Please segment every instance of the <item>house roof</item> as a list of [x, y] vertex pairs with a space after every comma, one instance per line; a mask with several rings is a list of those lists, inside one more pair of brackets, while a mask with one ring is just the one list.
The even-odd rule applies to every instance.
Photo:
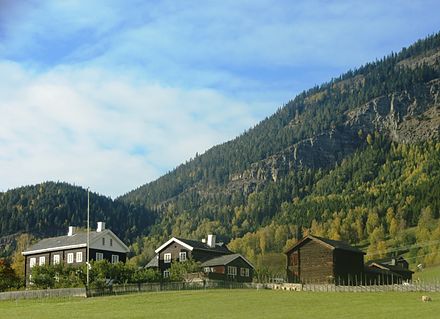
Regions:
[[[70, 236], [66, 235], [62, 236], [47, 238], [41, 240], [27, 249], [27, 250], [22, 253], [24, 255], [51, 251], [63, 249], [71, 249], [76, 248], [87, 247], [87, 232], [79, 232]], [[106, 229], [100, 232], [94, 231], [90, 231], [90, 241], [91, 245], [95, 240], [107, 234], [110, 234], [114, 236], [126, 250], [128, 253], [129, 249], [110, 229]]]
[[395, 273], [388, 269], [378, 268], [373, 267], [365, 265], [364, 268], [365, 273], [368, 274], [387, 275], [392, 275], [398, 277], [402, 277], [402, 275]]
[[154, 256], [147, 264], [144, 268], [158, 268], [159, 266], [158, 260], [157, 256]]
[[326, 238], [316, 236], [312, 235], [308, 235], [302, 239], [293, 246], [284, 252], [287, 253], [291, 251], [300, 246], [308, 240], [312, 240], [319, 243], [324, 245], [331, 249], [335, 249], [349, 251], [355, 253], [364, 254], [366, 253], [354, 247], [343, 241], [333, 240]]
[[226, 265], [239, 258], [243, 259], [253, 270], [254, 266], [245, 258], [242, 255], [238, 254], [228, 254], [230, 255], [225, 255], [221, 256], [208, 260], [201, 264], [202, 267], [208, 267], [215, 266]]
[[217, 243], [214, 248], [209, 246], [205, 243], [193, 240], [185, 239], [176, 237], [172, 237], [172, 238], [163, 244], [154, 251], [158, 253], [166, 247], [171, 243], [173, 242], [177, 242], [178, 243], [186, 248], [191, 251], [195, 249], [198, 250], [204, 250], [218, 253], [223, 254], [231, 254], [231, 251], [222, 243]]
[[398, 256], [396, 257], [389, 257], [378, 259], [371, 260], [367, 262], [367, 264], [376, 263], [384, 264], [388, 265], [392, 265], [394, 259], [397, 263], [398, 262], [404, 261], [407, 262], [403, 256]]
[[390, 265], [388, 264], [371, 261], [369, 262], [368, 262], [366, 266], [370, 268], [377, 268], [385, 270], [388, 270], [395, 273], [398, 272], [403, 273], [401, 272], [408, 273], [414, 273], [414, 272], [408, 269], [402, 267], [398, 265]]

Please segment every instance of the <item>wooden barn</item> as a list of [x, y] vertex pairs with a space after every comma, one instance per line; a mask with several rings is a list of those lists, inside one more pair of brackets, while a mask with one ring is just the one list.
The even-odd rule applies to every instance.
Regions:
[[305, 283], [309, 282], [318, 283], [339, 283], [343, 284], [351, 283], [355, 284], [357, 280], [361, 280], [364, 269], [364, 257], [365, 253], [357, 249], [342, 241], [332, 240], [311, 235], [307, 235], [292, 247], [285, 252], [287, 256], [287, 278], [289, 282], [294, 282]]

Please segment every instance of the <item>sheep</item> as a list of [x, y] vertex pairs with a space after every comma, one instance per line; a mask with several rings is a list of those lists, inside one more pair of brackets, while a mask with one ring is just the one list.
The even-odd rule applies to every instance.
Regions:
[[425, 302], [432, 301], [431, 297], [429, 296], [424, 296], [426, 295], [422, 296], [422, 301]]

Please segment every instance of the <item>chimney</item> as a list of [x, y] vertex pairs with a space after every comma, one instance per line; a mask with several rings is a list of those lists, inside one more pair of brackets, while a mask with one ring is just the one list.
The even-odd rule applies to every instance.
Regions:
[[69, 226], [68, 229], [68, 236], [73, 236], [75, 231], [75, 227], [73, 226]]
[[103, 232], [101, 231], [105, 230], [105, 222], [98, 222], [97, 225], [97, 232]]
[[210, 248], [214, 248], [216, 245], [216, 236], [212, 234], [208, 234], [207, 244]]

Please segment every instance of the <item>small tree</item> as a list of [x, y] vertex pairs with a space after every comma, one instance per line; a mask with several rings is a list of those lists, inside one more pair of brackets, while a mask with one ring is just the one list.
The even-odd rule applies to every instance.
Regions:
[[133, 273], [131, 278], [131, 282], [138, 283], [152, 282], [156, 282], [160, 280], [160, 274], [158, 271], [151, 269], [139, 268], [141, 269], [136, 269]]
[[187, 274], [192, 273], [199, 272], [201, 267], [199, 263], [191, 259], [184, 262], [176, 262], [171, 265], [170, 272], [170, 280], [173, 281], [180, 281], [184, 280], [187, 275]]
[[37, 288], [44, 289], [53, 288], [55, 287], [56, 279], [56, 274], [55, 267], [54, 267], [50, 265], [37, 265], [32, 268], [32, 282], [35, 286]]
[[0, 259], [0, 291], [3, 291], [14, 288], [18, 288], [20, 284], [20, 280], [19, 278], [15, 272], [11, 267], [10, 263], [5, 259]]

